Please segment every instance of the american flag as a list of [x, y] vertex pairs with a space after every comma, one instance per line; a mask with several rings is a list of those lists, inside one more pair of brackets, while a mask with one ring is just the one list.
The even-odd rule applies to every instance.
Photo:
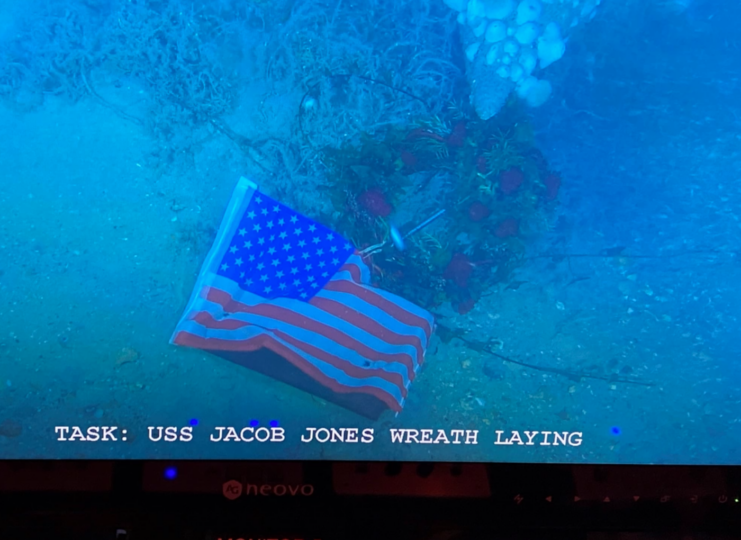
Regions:
[[352, 244], [339, 234], [260, 192], [255, 184], [242, 177], [235, 190], [213, 246], [201, 270], [189, 303], [171, 339], [174, 344], [210, 351], [248, 365], [240, 357], [262, 349], [269, 349], [290, 365], [281, 371], [265, 370], [281, 380], [281, 373], [297, 369], [304, 375], [335, 394], [371, 396], [396, 413], [402, 409], [410, 385], [422, 363], [433, 327], [433, 318], [427, 311], [400, 297], [370, 285], [370, 269]]

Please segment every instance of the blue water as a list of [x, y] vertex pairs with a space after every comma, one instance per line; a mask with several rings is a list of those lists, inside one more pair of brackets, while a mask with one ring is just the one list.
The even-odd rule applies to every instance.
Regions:
[[[737, 329], [741, 312], [741, 100], [739, 5], [705, 0], [605, 1], [571, 28], [567, 23], [582, 7], [545, 5], [537, 24], [560, 20], [565, 46], [563, 57], [532, 74], [551, 83], [551, 97], [535, 108], [514, 96], [487, 125], [478, 119], [470, 97], [483, 82], [466, 56], [475, 25], [458, 24], [452, 1], [274, 2], [218, 0], [206, 3], [101, 0], [28, 2], [0, 1], [0, 395], [0, 458], [160, 458], [385, 459], [539, 462], [737, 464], [741, 434], [741, 342]], [[274, 197], [360, 243], [368, 229], [384, 234], [380, 223], [415, 224], [442, 207], [448, 211], [411, 250], [463, 252], [472, 266], [470, 279], [431, 262], [409, 275], [393, 256], [376, 258], [382, 283], [433, 312], [439, 325], [402, 412], [371, 420], [321, 398], [202, 351], [169, 345], [239, 176], [250, 177]], [[529, 176], [512, 194], [475, 187], [467, 195], [492, 209], [486, 217], [458, 213], [452, 202], [466, 180], [465, 166], [494, 132], [477, 131], [481, 125], [513, 126], [510, 116], [530, 131], [519, 143], [536, 150], [562, 181], [556, 197], [543, 202], [544, 188]], [[360, 147], [367, 138], [383, 141], [389, 159], [356, 173], [365, 185], [337, 184], [326, 149]], [[480, 430], [477, 445], [390, 443], [390, 428]], [[288, 440], [278, 443], [211, 443], [207, 436], [215, 426], [250, 426], [284, 426]], [[579, 432], [580, 446], [494, 445], [496, 430]], [[375, 443], [300, 443], [305, 427], [375, 428]], [[117, 442], [61, 442], [54, 431], [57, 426], [119, 426]], [[153, 442], [147, 439], [148, 426], [196, 426], [192, 442]], [[362, 207], [376, 184], [387, 191], [390, 214], [382, 206]], [[500, 218], [517, 214], [521, 229], [508, 238], [496, 231]], [[517, 253], [513, 273], [499, 275], [489, 259]], [[450, 142], [455, 125], [463, 120], [469, 128], [462, 148]], [[530, 188], [537, 200], [535, 213], [524, 219]], [[409, 146], [414, 130], [429, 130], [418, 147]], [[393, 129], [408, 136], [391, 143], [384, 136]]]

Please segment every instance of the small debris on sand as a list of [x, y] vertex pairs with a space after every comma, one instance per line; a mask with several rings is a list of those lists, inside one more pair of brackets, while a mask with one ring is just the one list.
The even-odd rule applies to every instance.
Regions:
[[140, 357], [140, 353], [136, 350], [132, 348], [128, 347], [124, 347], [118, 354], [115, 361], [116, 368], [125, 364], [136, 362]]

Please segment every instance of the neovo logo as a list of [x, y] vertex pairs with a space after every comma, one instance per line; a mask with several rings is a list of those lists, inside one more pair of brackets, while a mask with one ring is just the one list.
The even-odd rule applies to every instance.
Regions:
[[249, 496], [280, 497], [311, 497], [314, 493], [314, 488], [312, 484], [253, 484], [247, 483], [243, 484], [235, 480], [231, 480], [224, 483], [222, 487], [222, 492], [225, 497], [230, 500], [234, 500], [242, 495]]

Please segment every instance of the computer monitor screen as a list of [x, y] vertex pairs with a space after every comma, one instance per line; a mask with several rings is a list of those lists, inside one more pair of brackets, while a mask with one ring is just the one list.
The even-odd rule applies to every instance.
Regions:
[[741, 346], [738, 329], [741, 312], [741, 107], [737, 3], [706, 0], [412, 0], [304, 1], [3, 0], [0, 21], [0, 458], [401, 460], [498, 462], [738, 464], [741, 439]]

